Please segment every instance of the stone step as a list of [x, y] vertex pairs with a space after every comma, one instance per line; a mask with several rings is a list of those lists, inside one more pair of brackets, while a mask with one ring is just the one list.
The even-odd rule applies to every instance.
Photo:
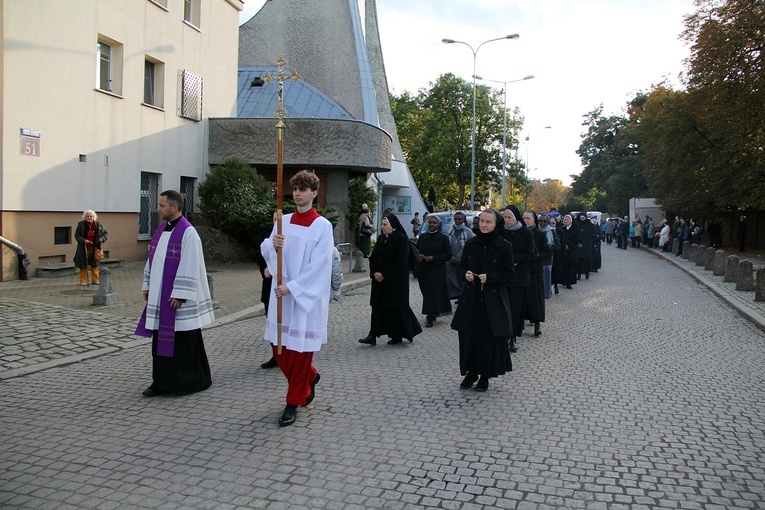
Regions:
[[[50, 263], [39, 266], [36, 270], [36, 276], [40, 278], [49, 278], [66, 277], [78, 274], [78, 270], [73, 263], [59, 262], [61, 263]], [[123, 263], [122, 259], [105, 259], [99, 262], [99, 267], [111, 268], [120, 267]]]

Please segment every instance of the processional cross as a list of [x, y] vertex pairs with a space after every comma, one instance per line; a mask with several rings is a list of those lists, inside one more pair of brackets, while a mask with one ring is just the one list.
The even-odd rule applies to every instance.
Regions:
[[[278, 71], [273, 75], [267, 71], [260, 77], [266, 85], [272, 80], [276, 80], [277, 88], [278, 108], [274, 113], [278, 119], [275, 126], [277, 131], [277, 183], [276, 200], [277, 234], [282, 236], [282, 212], [283, 190], [283, 137], [286, 126], [283, 121], [287, 113], [283, 107], [283, 88], [284, 80], [288, 78], [294, 83], [301, 77], [294, 69], [289, 76], [284, 71], [284, 67], [289, 62], [281, 55], [275, 62]], [[277, 354], [281, 355], [282, 343], [282, 298], [277, 296]], [[275, 249], [277, 254], [277, 286], [282, 285], [282, 248], [280, 247]]]

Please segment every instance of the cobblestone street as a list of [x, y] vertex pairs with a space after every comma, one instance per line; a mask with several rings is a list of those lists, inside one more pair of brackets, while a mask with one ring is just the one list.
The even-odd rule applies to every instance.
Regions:
[[[258, 368], [270, 356], [261, 316], [232, 322], [204, 331], [214, 386], [198, 395], [145, 398], [140, 393], [150, 384], [151, 360], [147, 344], [126, 345], [100, 356], [0, 381], [0, 508], [135, 508], [404, 509], [408, 508], [755, 509], [765, 506], [765, 334], [699, 281], [662, 258], [638, 249], [620, 250], [603, 247], [604, 269], [549, 301], [542, 337], [522, 336], [512, 372], [492, 381], [487, 393], [459, 389], [457, 336], [444, 316], [410, 344], [363, 346], [356, 341], [367, 333], [369, 321], [368, 286], [353, 289], [331, 306], [330, 343], [313, 359], [322, 376], [313, 405], [299, 409], [296, 425], [279, 429], [276, 421], [284, 405], [286, 381], [279, 371]], [[30, 306], [29, 315], [14, 317], [19, 331], [34, 330], [40, 310]], [[66, 325], [66, 336], [51, 330], [48, 349], [78, 333], [76, 324]], [[412, 280], [412, 309], [420, 316], [420, 291]], [[0, 299], [0, 314], [13, 313], [13, 299]], [[113, 329], [135, 324], [123, 318]]]

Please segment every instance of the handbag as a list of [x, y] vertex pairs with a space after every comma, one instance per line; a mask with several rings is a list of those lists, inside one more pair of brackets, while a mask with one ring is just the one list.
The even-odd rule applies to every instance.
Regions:
[[104, 259], [104, 253], [102, 249], [100, 248], [96, 248], [93, 255], [93, 259], [98, 262]]
[[361, 235], [370, 236], [374, 233], [374, 228], [370, 226], [363, 225], [360, 227], [360, 231]]

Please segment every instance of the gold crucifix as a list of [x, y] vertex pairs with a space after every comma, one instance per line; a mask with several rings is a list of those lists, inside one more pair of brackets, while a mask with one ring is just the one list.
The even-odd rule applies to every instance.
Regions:
[[[277, 183], [276, 200], [277, 234], [282, 235], [283, 168], [283, 135], [285, 127], [283, 120], [287, 113], [283, 107], [283, 88], [284, 80], [288, 78], [294, 83], [301, 77], [294, 69], [289, 76], [284, 71], [284, 67], [289, 62], [281, 55], [275, 63], [278, 71], [273, 75], [267, 71], [260, 77], [266, 85], [272, 80], [276, 80], [277, 87], [278, 109], [274, 112], [278, 119], [276, 124], [277, 134]], [[277, 297], [277, 355], [281, 354], [282, 343], [281, 339], [282, 331], [282, 297]], [[277, 248], [277, 277], [276, 286], [282, 285], [282, 248]]]

